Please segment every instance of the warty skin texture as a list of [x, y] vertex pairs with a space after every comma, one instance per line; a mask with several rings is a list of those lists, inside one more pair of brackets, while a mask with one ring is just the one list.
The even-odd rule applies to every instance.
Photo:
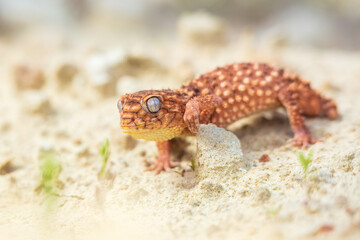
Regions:
[[[282, 107], [286, 108], [294, 135], [293, 141], [295, 145], [305, 147], [316, 142], [312, 137], [304, 122], [304, 117], [324, 116], [332, 119], [338, 116], [336, 104], [330, 99], [324, 98], [316, 91], [310, 88], [310, 84], [299, 77], [280, 68], [276, 68], [264, 63], [241, 63], [228, 65], [221, 67], [195, 78], [187, 84], [176, 90], [149, 90], [121, 96], [119, 102], [120, 121], [123, 132], [127, 133], [136, 138], [156, 141], [159, 152], [159, 156], [157, 160], [149, 170], [154, 170], [158, 173], [163, 170], [167, 170], [177, 165], [170, 160], [170, 147], [169, 140], [178, 136], [195, 135], [198, 130], [200, 124], [212, 123], [220, 127], [225, 127], [242, 118], [261, 111]], [[158, 107], [158, 112], [151, 111]], [[154, 104], [149, 108], [147, 103]], [[149, 98], [156, 98], [149, 102]]]

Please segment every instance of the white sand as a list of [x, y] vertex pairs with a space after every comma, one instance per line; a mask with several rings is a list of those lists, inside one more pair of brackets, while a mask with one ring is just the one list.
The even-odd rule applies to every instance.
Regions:
[[[1, 45], [0, 49], [3, 53], [0, 59], [0, 167], [4, 172], [0, 176], [0, 239], [221, 239], [360, 239], [360, 54], [287, 48], [277, 49], [266, 48], [259, 50], [234, 42], [222, 48], [196, 52], [179, 46], [158, 46], [152, 51], [162, 53], [155, 56], [166, 69], [158, 70], [154, 64], [144, 72], [128, 73], [121, 87], [121, 91], [153, 88], [179, 86], [191, 72], [200, 73], [216, 66], [236, 61], [255, 60], [272, 62], [293, 70], [310, 80], [313, 86], [337, 102], [341, 117], [334, 121], [318, 118], [306, 120], [314, 137], [324, 141], [313, 145], [314, 157], [308, 176], [304, 177], [297, 155], [300, 150], [287, 142], [293, 135], [286, 116], [282, 111], [272, 115], [268, 113], [242, 121], [230, 128], [241, 141], [244, 159], [237, 159], [254, 165], [247, 171], [229, 171], [229, 178], [225, 178], [222, 171], [212, 171], [213, 177], [198, 178], [191, 168], [190, 159], [196, 156], [196, 138], [176, 141], [174, 160], [183, 160], [181, 166], [172, 172], [155, 175], [151, 172], [144, 172], [147, 161], [155, 160], [157, 153], [154, 143], [134, 140], [121, 132], [116, 104], [117, 95], [104, 98], [88, 82], [85, 71], [86, 54], [76, 50], [66, 52], [79, 67], [80, 73], [69, 88], [58, 90], [54, 73], [62, 47], [56, 45], [39, 49], [30, 44], [25, 47], [18, 43]], [[27, 111], [33, 102], [24, 91], [16, 92], [12, 83], [12, 65], [20, 63], [29, 56], [33, 56], [31, 63], [38, 63], [47, 75], [47, 85], [37, 93], [47, 100], [53, 112], [50, 116], [47, 111]], [[46, 214], [43, 195], [35, 191], [40, 181], [38, 154], [42, 147], [49, 147], [59, 152], [63, 169], [59, 177], [63, 185], [58, 202], [59, 206], [52, 214]], [[97, 176], [101, 163], [99, 152], [102, 143], [108, 136], [110, 140], [111, 150], [109, 172], [114, 179], [100, 181]], [[264, 154], [268, 154], [271, 161], [259, 164], [258, 159]], [[228, 154], [220, 152], [222, 163], [228, 162]]]

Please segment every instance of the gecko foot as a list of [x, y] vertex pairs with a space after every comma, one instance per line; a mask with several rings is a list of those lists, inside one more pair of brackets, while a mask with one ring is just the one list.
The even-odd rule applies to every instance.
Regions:
[[170, 169], [175, 167], [179, 165], [179, 163], [172, 162], [169, 157], [158, 157], [158, 159], [154, 162], [153, 162], [151, 167], [147, 168], [145, 171], [155, 171], [157, 175], [158, 174], [162, 171], [170, 171]]
[[321, 141], [322, 140], [318, 140], [311, 138], [312, 137], [308, 134], [296, 134], [292, 140], [293, 144], [300, 147], [305, 148], [307, 148], [309, 145], [314, 144]]

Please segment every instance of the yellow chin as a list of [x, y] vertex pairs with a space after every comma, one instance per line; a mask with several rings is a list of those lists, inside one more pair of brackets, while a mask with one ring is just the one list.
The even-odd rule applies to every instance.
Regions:
[[160, 129], [145, 129], [141, 130], [127, 129], [123, 129], [123, 132], [129, 134], [133, 137], [139, 139], [144, 139], [150, 141], [164, 141], [169, 140], [182, 134], [183, 130], [182, 128], [164, 128]]

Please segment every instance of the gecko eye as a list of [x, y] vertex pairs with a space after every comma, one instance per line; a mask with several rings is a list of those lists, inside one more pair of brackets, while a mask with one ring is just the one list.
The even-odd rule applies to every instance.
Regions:
[[122, 105], [120, 99], [117, 104], [117, 106], [120, 112], [122, 109]]
[[161, 105], [160, 100], [156, 97], [152, 97], [150, 98], [146, 101], [146, 105], [147, 109], [150, 113], [155, 113], [159, 111], [161, 107]]

